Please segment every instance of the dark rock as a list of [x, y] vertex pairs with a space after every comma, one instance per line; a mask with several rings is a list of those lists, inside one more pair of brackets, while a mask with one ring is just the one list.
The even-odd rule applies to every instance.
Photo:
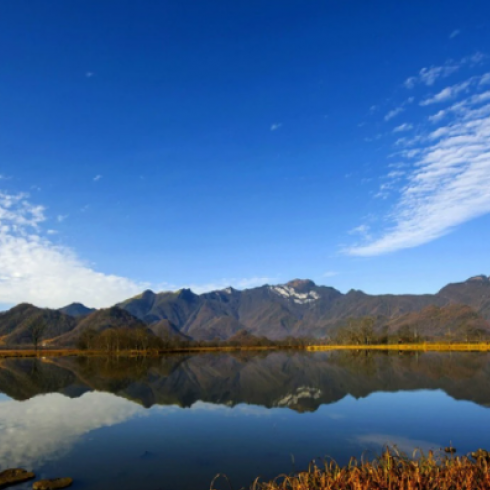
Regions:
[[73, 482], [72, 478], [66, 477], [68, 478], [63, 478], [47, 479], [38, 481], [33, 484], [33, 490], [53, 490], [65, 488], [71, 485]]
[[35, 474], [33, 472], [29, 472], [23, 469], [17, 468], [15, 469], [8, 469], [0, 472], [0, 489], [5, 488], [10, 485], [24, 482], [29, 480], [35, 478]]

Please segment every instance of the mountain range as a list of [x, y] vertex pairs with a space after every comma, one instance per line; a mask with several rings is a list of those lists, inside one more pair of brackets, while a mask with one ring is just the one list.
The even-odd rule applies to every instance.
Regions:
[[243, 290], [228, 288], [197, 295], [189, 289], [157, 293], [149, 290], [106, 309], [94, 310], [76, 302], [58, 310], [43, 309], [24, 303], [0, 314], [0, 342], [6, 345], [19, 345], [31, 343], [29, 328], [34, 319], [41, 319], [47, 326], [43, 333], [43, 340], [55, 345], [73, 345], [83, 331], [90, 328], [98, 332], [111, 328], [143, 328], [157, 336], [174, 336], [184, 340], [227, 340], [245, 331], [257, 337], [263, 336], [275, 340], [291, 337], [328, 338], [351, 319], [370, 317], [375, 320], [375, 328], [394, 333], [402, 329], [416, 329], [419, 335], [429, 338], [444, 336], [449, 332], [459, 332], [461, 336], [470, 331], [490, 336], [490, 277], [481, 274], [462, 282], [449, 284], [435, 294], [413, 295], [372, 295], [353, 289], [344, 294], [331, 287], [316, 285], [313, 281], [297, 279], [281, 285], [269, 285]]

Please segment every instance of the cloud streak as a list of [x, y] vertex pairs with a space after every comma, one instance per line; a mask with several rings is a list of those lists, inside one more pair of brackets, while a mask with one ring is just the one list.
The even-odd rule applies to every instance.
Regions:
[[393, 132], [397, 133], [398, 132], [405, 132], [410, 130], [413, 129], [413, 125], [409, 123], [404, 123], [394, 128]]
[[[397, 175], [398, 200], [391, 212], [386, 218], [388, 224], [378, 237], [350, 247], [344, 252], [356, 256], [374, 256], [422, 245], [449, 233], [461, 224], [490, 212], [490, 91], [470, 95], [446, 109], [430, 116], [429, 121], [441, 124], [422, 135], [400, 142], [406, 149], [401, 153], [408, 167], [406, 175]], [[463, 94], [469, 87], [465, 87], [456, 91]], [[481, 85], [471, 84], [474, 90]]]
[[437, 103], [443, 103], [456, 98], [456, 97], [462, 93], [467, 92], [473, 87], [477, 85], [482, 86], [490, 83], [490, 73], [487, 73], [481, 76], [476, 76], [464, 81], [445, 88], [433, 96], [427, 98], [420, 102], [421, 107]]
[[388, 112], [383, 119], [387, 122], [394, 118], [400, 114], [405, 111], [406, 106], [411, 104], [415, 101], [414, 97], [410, 97], [402, 103], [397, 107]]
[[[463, 58], [458, 61], [448, 60], [444, 65], [427, 67], [422, 68], [416, 76], [412, 76], [406, 79], [403, 85], [408, 89], [412, 89], [417, 85], [421, 84], [427, 86], [432, 86], [440, 79], [448, 77], [458, 71], [464, 66], [474, 66], [480, 63], [485, 59], [485, 55], [477, 51], [475, 54]], [[459, 33], [459, 31], [453, 31], [451, 38], [456, 37]]]

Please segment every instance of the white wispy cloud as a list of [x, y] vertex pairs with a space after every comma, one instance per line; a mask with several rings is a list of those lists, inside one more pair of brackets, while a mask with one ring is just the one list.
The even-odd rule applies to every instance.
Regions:
[[[439, 123], [445, 118], [451, 115], [460, 115], [471, 106], [489, 101], [490, 101], [490, 91], [485, 91], [471, 96], [450, 106], [445, 109], [442, 109], [432, 115], [428, 116], [428, 120], [433, 123]], [[484, 107], [482, 110], [485, 111]]]
[[429, 86], [431, 86], [435, 83], [437, 79], [441, 78], [445, 78], [457, 71], [461, 67], [458, 65], [448, 64], [443, 66], [433, 66], [429, 68], [422, 68], [417, 76], [413, 76], [406, 79], [404, 83], [405, 87], [410, 89], [415, 87], [419, 83]]
[[[490, 212], [490, 92], [471, 93], [445, 110], [433, 114], [429, 120], [438, 126], [412, 139], [406, 138], [400, 144], [405, 150], [396, 155], [406, 160], [405, 174], [388, 173], [379, 191], [385, 192], [387, 185], [398, 194], [397, 202], [386, 218], [386, 227], [377, 234], [372, 231], [373, 238], [366, 238], [344, 251], [350, 255], [373, 256], [422, 245], [445, 235], [461, 224]], [[479, 85], [473, 82], [469, 88], [477, 92]], [[466, 93], [466, 89], [460, 89], [458, 94]]]
[[459, 34], [460, 36], [461, 31], [460, 29], [457, 29], [453, 30], [449, 36], [450, 39], [452, 39], [458, 36]]
[[398, 132], [404, 132], [413, 129], [413, 125], [409, 123], [404, 123], [398, 126], [393, 129], [393, 132], [397, 133]]
[[446, 87], [436, 94], [421, 101], [420, 104], [421, 106], [425, 106], [437, 103], [445, 102], [456, 98], [460, 93], [468, 91], [472, 84], [474, 83], [475, 79], [473, 78], [453, 85]]
[[98, 180], [102, 179], [103, 176], [99, 174], [97, 175], [93, 178], [93, 181], [100, 181]]
[[322, 276], [326, 278], [328, 278], [336, 276], [339, 274], [337, 271], [325, 271]]
[[271, 131], [275, 131], [281, 128], [282, 127], [282, 123], [273, 123], [270, 128]]
[[437, 113], [433, 114], [428, 117], [428, 120], [434, 123], [440, 122], [445, 116], [446, 116], [447, 112], [446, 110], [439, 110]]
[[404, 101], [397, 107], [393, 109], [386, 114], [384, 118], [385, 121], [389, 121], [403, 112], [404, 112], [406, 107], [414, 102], [414, 97], [410, 97]]
[[485, 85], [490, 84], [490, 73], [485, 73], [487, 74], [482, 75], [479, 80], [479, 85]]
[[[30, 302], [42, 307], [61, 307], [76, 300], [95, 307], [109, 306], [144, 289], [146, 285], [137, 283], [129, 279], [96, 271], [84, 262], [70, 249], [53, 244], [47, 237], [52, 232], [43, 233], [42, 226], [45, 220], [45, 208], [30, 202], [27, 194], [0, 193], [0, 304], [15, 304], [21, 302]], [[56, 220], [62, 222], [67, 216], [59, 215]]]
[[68, 215], [58, 215], [56, 218], [56, 220], [60, 223], [64, 221], [68, 218]]
[[384, 118], [386, 122], [392, 119], [403, 112], [405, 109], [401, 106], [398, 107], [393, 109], [386, 114]]
[[350, 230], [349, 231], [348, 233], [352, 235], [359, 235], [364, 239], [370, 240], [371, 236], [370, 231], [370, 226], [365, 224], [362, 224]]
[[[416, 85], [421, 84], [428, 86], [432, 86], [437, 80], [448, 77], [459, 70], [464, 66], [467, 65], [471, 67], [481, 63], [487, 56], [481, 52], [477, 52], [472, 55], [461, 58], [459, 61], [449, 60], [443, 65], [427, 67], [422, 68], [417, 75], [407, 78], [404, 83], [404, 86], [409, 89], [413, 89]], [[454, 37], [460, 32], [458, 31], [453, 31]]]

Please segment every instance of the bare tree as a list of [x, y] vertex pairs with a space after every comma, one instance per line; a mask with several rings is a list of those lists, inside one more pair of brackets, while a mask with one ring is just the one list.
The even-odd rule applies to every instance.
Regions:
[[44, 319], [41, 314], [32, 319], [29, 323], [28, 330], [33, 344], [36, 351], [38, 350], [38, 346], [45, 332], [46, 326]]

